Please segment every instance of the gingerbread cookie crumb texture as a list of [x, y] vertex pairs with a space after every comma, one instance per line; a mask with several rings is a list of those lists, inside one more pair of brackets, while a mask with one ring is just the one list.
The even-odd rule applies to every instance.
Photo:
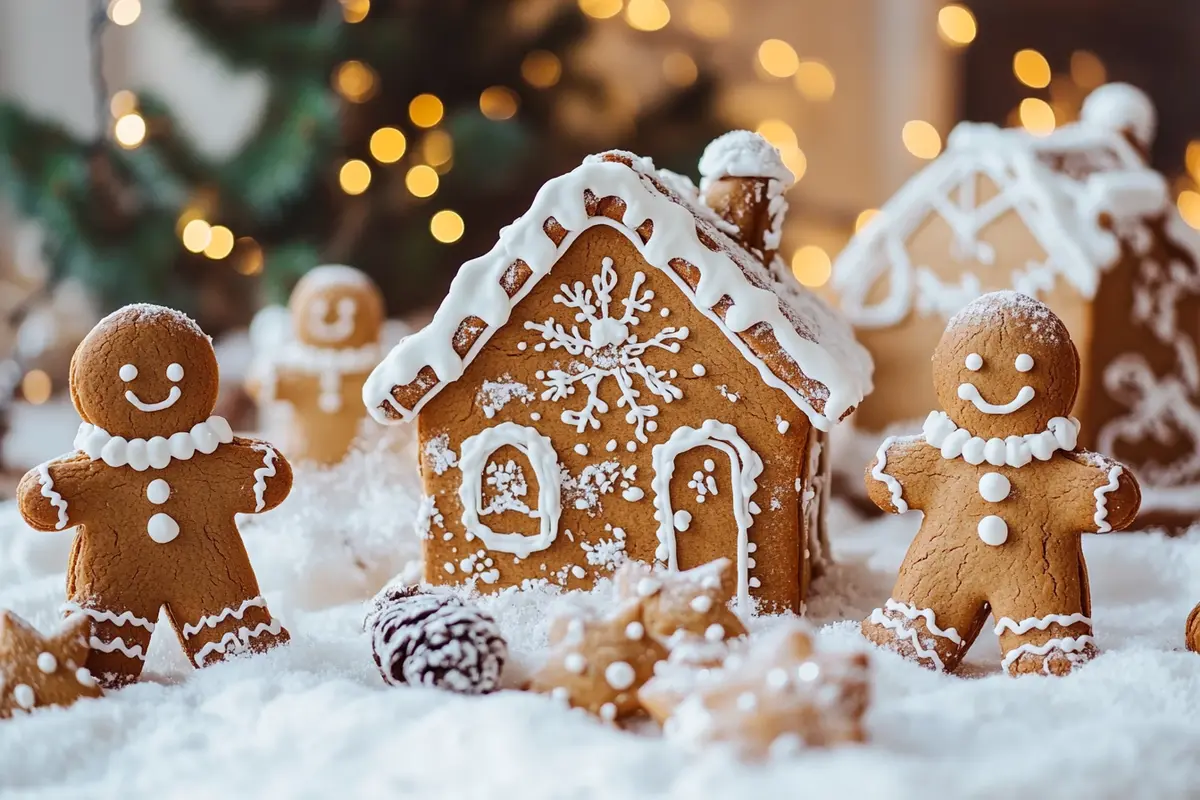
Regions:
[[[961, 123], [950, 135], [945, 152], [906, 184], [854, 238], [835, 262], [832, 281], [841, 305], [878, 364], [875, 394], [860, 406], [851, 429], [867, 448], [892, 428], [911, 429], [933, 403], [927, 358], [949, 317], [986, 291], [1012, 289], [1044, 301], [1066, 325], [1079, 349], [1081, 443], [1129, 463], [1143, 480], [1143, 512], [1138, 524], [1184, 527], [1200, 517], [1200, 376], [1196, 356], [1200, 333], [1200, 235], [1182, 220], [1167, 182], [1147, 162], [1156, 127], [1156, 112], [1149, 98], [1131, 85], [1111, 84], [1097, 88], [1084, 103], [1079, 121], [1061, 126], [1047, 136], [975, 123]], [[838, 471], [853, 476], [860, 463], [839, 462]]]
[[701, 163], [702, 187], [630, 153], [604, 152], [543, 186], [528, 213], [503, 230], [493, 251], [464, 265], [430, 325], [401, 342], [374, 370], [363, 389], [363, 402], [379, 422], [417, 421], [425, 496], [419, 529], [425, 538], [426, 579], [433, 583], [470, 583], [485, 591], [541, 579], [570, 588], [586, 588], [630, 559], [682, 571], [724, 556], [734, 568], [728, 582], [741, 609], [803, 610], [809, 581], [824, 555], [821, 506], [827, 461], [825, 435], [870, 389], [871, 362], [842, 319], [798, 284], [775, 252], [786, 203], [782, 194], [793, 181], [772, 145], [744, 130], [714, 140]]
[[289, 304], [292, 328], [292, 338], [258, 355], [247, 387], [266, 414], [279, 402], [289, 407], [291, 427], [286, 441], [293, 460], [329, 464], [340, 462], [359, 433], [366, 412], [359, 401], [365, 379], [382, 357], [380, 340], [385, 308], [378, 288], [367, 274], [345, 265], [323, 265], [310, 270], [295, 286]]
[[922, 510], [924, 518], [902, 566], [892, 596], [861, 625], [870, 640], [928, 667], [949, 672], [958, 666], [991, 612], [1002, 649], [1001, 667], [1010, 674], [1065, 674], [1096, 655], [1086, 567], [1079, 532], [1105, 533], [1130, 527], [1139, 509], [1140, 487], [1128, 468], [1102, 455], [1077, 448], [1078, 421], [1069, 416], [1079, 386], [1079, 360], [1067, 329], [1045, 304], [1013, 291], [984, 295], [953, 316], [933, 356], [934, 389], [945, 411], [931, 411], [921, 435], [885, 438], [866, 472], [867, 493], [880, 509], [892, 513]]
[[67, 571], [67, 612], [83, 615], [92, 624], [86, 665], [103, 685], [113, 687], [134, 681], [141, 673], [160, 611], [163, 607], [191, 664], [204, 667], [240, 650], [260, 651], [288, 640], [287, 630], [268, 611], [238, 531], [234, 515], [265, 512], [281, 503], [290, 491], [293, 473], [286, 459], [269, 443], [234, 436], [227, 421], [212, 414], [218, 388], [218, 365], [208, 337], [184, 314], [159, 306], [135, 305], [118, 310], [98, 323], [78, 347], [71, 363], [70, 394], [83, 421], [75, 440], [77, 451], [30, 470], [18, 488], [18, 507], [29, 526], [46, 531], [77, 527]]
[[0, 719], [45, 706], [68, 706], [80, 699], [100, 697], [102, 693], [96, 680], [85, 665], [88, 658], [89, 621], [84, 617], [69, 617], [57, 631], [46, 637], [11, 611], [0, 611]]

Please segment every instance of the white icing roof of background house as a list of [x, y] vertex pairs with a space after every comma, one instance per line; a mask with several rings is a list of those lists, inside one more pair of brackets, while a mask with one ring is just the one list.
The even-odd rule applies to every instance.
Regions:
[[[699, 201], [696, 188], [687, 177], [658, 171], [651, 160], [622, 152], [589, 157], [580, 167], [543, 185], [528, 212], [501, 231], [498, 242], [489, 253], [465, 263], [456, 275], [447, 297], [427, 327], [401, 341], [374, 370], [363, 389], [364, 402], [376, 420], [384, 423], [410, 419], [446, 384], [459, 378], [493, 333], [508, 322], [512, 310], [553, 267], [581, 231], [596, 225], [609, 225], [626, 234], [649, 264], [667, 273], [698, 310], [715, 323], [759, 373], [765, 383], [786, 393], [820, 430], [827, 430], [871, 390], [872, 361], [843, 317], [801, 286], [780, 259], [767, 266], [727, 235], [731, 227]], [[770, 325], [781, 350], [817, 387], [801, 392], [774, 374], [764, 360], [753, 354], [739, 334], [763, 323]], [[434, 371], [438, 380], [411, 409], [402, 407], [393, 397], [393, 389], [411, 384], [426, 365]], [[622, 225], [604, 216], [588, 217], [585, 191], [598, 198], [617, 196], [627, 204]], [[463, 319], [472, 316], [485, 320], [487, 326], [463, 359], [454, 351], [454, 337]], [[505, 292], [500, 280], [517, 259], [526, 263], [533, 273], [512, 298]], [[701, 276], [694, 292], [668, 266], [673, 259], [683, 259], [697, 268]], [[557, 246], [542, 227], [551, 216], [569, 232]], [[734, 301], [723, 320], [711, 309], [726, 295]], [[654, 232], [644, 245], [634, 230], [649, 218]], [[718, 246], [714, 252], [701, 242], [699, 231]], [[611, 158], [631, 160], [631, 166]]]
[[[1095, 297], [1101, 273], [1119, 260], [1121, 226], [1165, 210], [1173, 214], [1165, 179], [1147, 166], [1125, 132], [1147, 148], [1155, 130], [1153, 106], [1142, 92], [1125, 84], [1111, 84], [1098, 89], [1085, 101], [1081, 120], [1041, 137], [1018, 128], [1004, 129], [989, 124], [961, 123], [951, 133], [945, 153], [907, 182], [856, 235], [835, 262], [832, 280], [843, 310], [858, 327], [884, 327], [900, 323], [916, 303], [950, 313], [958, 291], [964, 304], [982, 291], [977, 274], [967, 273], [944, 301], [921, 295], [945, 290], [925, 264], [913, 264], [907, 248], [908, 239], [931, 214], [941, 215], [955, 235], [954, 248], [965, 260], [991, 266], [995, 254], [979, 234], [1007, 212], [1014, 209], [1045, 251], [1047, 261], [1020, 265], [1000, 265], [1019, 273], [1012, 288], [1035, 296], [1061, 276], [1086, 297]], [[990, 177], [1001, 193], [976, 205], [975, 192], [978, 175]], [[871, 288], [885, 276], [889, 281], [887, 297], [875, 303], [866, 301]], [[1101, 214], [1109, 216], [1112, 225], [1102, 225]]]

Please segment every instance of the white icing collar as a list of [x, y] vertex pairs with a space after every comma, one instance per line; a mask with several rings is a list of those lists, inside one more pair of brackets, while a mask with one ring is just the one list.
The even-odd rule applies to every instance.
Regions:
[[206, 455], [214, 452], [220, 444], [230, 443], [233, 438], [232, 428], [224, 418], [215, 415], [192, 427], [190, 431], [181, 431], [167, 438], [158, 435], [148, 440], [143, 438], [128, 439], [110, 434], [98, 426], [85, 422], [81, 424], [74, 441], [74, 446], [93, 460], [101, 459], [110, 467], [128, 466], [140, 472], [150, 468], [161, 469], [166, 467], [172, 459], [184, 461], [189, 459], [198, 451]]
[[304, 372], [312, 373], [337, 372], [343, 374], [361, 372], [371, 372], [382, 358], [382, 348], [378, 342], [373, 342], [357, 348], [340, 348], [315, 346], [293, 341], [280, 348], [274, 360], [277, 365]]
[[943, 411], [932, 411], [922, 427], [926, 443], [940, 449], [942, 457], [950, 459], [961, 456], [968, 464], [977, 465], [986, 462], [995, 466], [1023, 467], [1034, 459], [1046, 461], [1058, 450], [1074, 450], [1080, 423], [1074, 417], [1056, 417], [1050, 420], [1045, 431], [1020, 436], [1014, 435], [1003, 439], [996, 437], [985, 440], [956, 425]]

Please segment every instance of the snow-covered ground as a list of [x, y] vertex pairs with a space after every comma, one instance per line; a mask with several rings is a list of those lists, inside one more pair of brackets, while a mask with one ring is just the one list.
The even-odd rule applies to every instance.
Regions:
[[[1189, 795], [1200, 785], [1200, 657], [1182, 650], [1184, 619], [1200, 595], [1200, 533], [1174, 540], [1155, 534], [1095, 535], [1084, 540], [1093, 583], [1094, 618], [1103, 655], [1069, 678], [1008, 678], [998, 673], [999, 647], [990, 632], [980, 637], [959, 678], [935, 674], [883, 652], [873, 654], [876, 685], [867, 745], [810, 753], [764, 765], [742, 765], [719, 753], [691, 753], [650, 733], [619, 731], [539, 696], [511, 690], [476, 699], [431, 690], [389, 688], [379, 679], [362, 626], [363, 600], [391, 574], [410, 566], [417, 547], [410, 530], [414, 504], [411, 459], [402, 440], [391, 449], [360, 455], [342, 472], [298, 475], [298, 491], [279, 509], [244, 525], [247, 542], [272, 608], [292, 632], [292, 645], [259, 657], [237, 659], [199, 672], [190, 670], [166, 625], [158, 627], [143, 682], [102, 698], [0, 722], [0, 794], [17, 797], [358, 797], [549, 798], [914, 797], [1164, 797]], [[830, 520], [838, 565], [820, 584], [810, 611], [823, 647], [865, 650], [856, 623], [886, 597], [917, 519], [858, 520], [845, 506], [836, 506]], [[10, 501], [0, 505], [0, 603], [46, 629], [56, 622], [69, 534], [36, 534], [23, 525]], [[540, 657], [553, 608], [568, 601], [549, 590], [504, 593], [481, 600], [498, 620], [512, 648], [505, 685], [517, 686]], [[590, 600], [603, 603], [605, 587]]]

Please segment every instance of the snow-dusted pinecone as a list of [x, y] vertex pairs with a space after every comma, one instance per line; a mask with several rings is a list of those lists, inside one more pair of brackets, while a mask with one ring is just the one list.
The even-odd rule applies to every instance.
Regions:
[[387, 588], [376, 597], [365, 623], [371, 634], [374, 658], [385, 682], [395, 685], [409, 684], [442, 688], [466, 694], [482, 694], [497, 690], [502, 669], [507, 656], [507, 646], [494, 619], [483, 611], [463, 602], [457, 595], [439, 592], [424, 592], [414, 587]]

